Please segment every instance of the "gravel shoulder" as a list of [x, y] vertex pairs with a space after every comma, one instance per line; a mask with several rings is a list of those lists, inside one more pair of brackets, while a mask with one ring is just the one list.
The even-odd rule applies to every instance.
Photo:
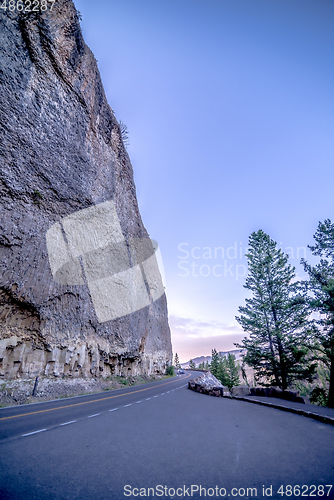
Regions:
[[53, 379], [40, 377], [38, 383], [34, 396], [32, 396], [35, 384], [35, 379], [6, 380], [0, 381], [0, 407], [4, 407], [48, 401], [58, 399], [119, 389], [129, 386], [134, 386], [169, 378], [168, 376], [155, 375], [148, 377], [134, 377], [126, 378], [117, 376], [104, 379], [90, 379], [66, 377]]

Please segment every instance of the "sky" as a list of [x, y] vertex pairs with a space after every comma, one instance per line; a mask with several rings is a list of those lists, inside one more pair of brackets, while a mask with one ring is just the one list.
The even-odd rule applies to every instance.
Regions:
[[334, 142], [334, 3], [330, 0], [145, 0], [73, 0], [82, 17], [81, 25], [85, 41], [96, 57], [108, 101], [118, 120], [126, 124], [129, 134], [128, 151], [133, 167], [140, 212], [150, 236], [159, 243], [164, 267], [173, 350], [183, 362], [200, 355], [210, 355], [212, 349], [229, 350], [245, 336], [235, 317], [249, 294], [243, 287], [247, 271], [246, 249], [250, 233], [262, 229], [289, 255], [299, 277], [305, 277], [299, 258], [311, 259], [307, 245], [311, 244], [319, 221], [333, 220]]

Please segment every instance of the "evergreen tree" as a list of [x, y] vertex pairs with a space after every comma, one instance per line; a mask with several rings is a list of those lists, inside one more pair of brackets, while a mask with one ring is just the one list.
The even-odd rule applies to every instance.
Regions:
[[330, 371], [329, 380], [329, 389], [327, 405], [334, 409], [334, 224], [328, 219], [323, 223], [319, 222], [317, 230], [314, 236], [315, 242], [315, 246], [309, 246], [314, 256], [320, 256], [320, 263], [313, 267], [303, 259], [302, 260], [305, 269], [308, 273], [310, 278], [309, 285], [312, 295], [310, 301], [312, 308], [320, 313], [320, 318], [317, 322], [317, 332], [316, 336], [320, 346], [317, 350], [319, 359], [327, 365]]
[[180, 363], [179, 358], [177, 353], [176, 352], [174, 359], [174, 365], [176, 369], [180, 369]]
[[210, 365], [210, 371], [214, 377], [218, 378], [220, 366], [220, 358], [219, 353], [215, 350], [217, 349], [212, 349], [212, 357]]
[[252, 297], [246, 300], [246, 306], [238, 308], [241, 316], [235, 318], [241, 325], [245, 332], [249, 333], [249, 338], [245, 337], [240, 344], [234, 345], [247, 351], [244, 361], [255, 370], [257, 378], [262, 380], [267, 385], [276, 385], [285, 390], [296, 379], [306, 378], [311, 381], [316, 366], [308, 359], [310, 334], [309, 311], [308, 302], [305, 289], [300, 283], [295, 281], [295, 268], [288, 264], [288, 256], [276, 247], [276, 243], [264, 231], [260, 230], [251, 234], [249, 241], [249, 251], [246, 255], [248, 260], [248, 274], [244, 287], [252, 292]]
[[231, 390], [233, 386], [240, 384], [238, 373], [238, 369], [235, 363], [235, 355], [228, 353], [227, 357], [221, 355], [216, 349], [212, 349], [212, 360], [210, 366], [210, 370], [213, 375], [225, 386], [226, 386]]
[[240, 381], [238, 372], [238, 368], [235, 363], [235, 355], [228, 353], [228, 357], [224, 357], [223, 365], [224, 365], [225, 378], [226, 384], [230, 391], [234, 386], [241, 384], [240, 383]]
[[216, 378], [225, 386], [228, 386], [228, 377], [226, 368], [225, 357], [223, 357], [219, 352], [218, 357], [218, 366]]
[[189, 368], [191, 369], [195, 369], [196, 367], [195, 362], [191, 359], [190, 358], [189, 364]]

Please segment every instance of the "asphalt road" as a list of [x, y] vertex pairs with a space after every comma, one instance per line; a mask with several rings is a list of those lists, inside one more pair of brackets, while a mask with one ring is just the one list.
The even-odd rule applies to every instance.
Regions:
[[314, 498], [334, 498], [334, 427], [300, 416], [240, 401], [205, 396], [188, 390], [186, 385], [191, 376], [187, 374], [170, 380], [82, 397], [0, 410], [0, 500], [39, 499], [117, 500], [140, 497], [159, 498], [273, 498], [277, 499]]

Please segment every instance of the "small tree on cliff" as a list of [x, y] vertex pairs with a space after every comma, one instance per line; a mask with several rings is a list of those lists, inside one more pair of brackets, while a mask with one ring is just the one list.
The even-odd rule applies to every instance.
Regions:
[[122, 140], [125, 147], [127, 149], [129, 145], [129, 134], [127, 125], [121, 121], [119, 123]]
[[320, 263], [313, 267], [303, 259], [302, 260], [305, 269], [308, 273], [310, 278], [309, 285], [312, 295], [310, 301], [312, 308], [320, 313], [320, 318], [317, 322], [318, 329], [316, 335], [317, 340], [320, 345], [316, 351], [318, 355], [317, 357], [327, 365], [330, 371], [329, 380], [329, 389], [327, 405], [334, 409], [334, 223], [327, 219], [323, 223], [319, 222], [317, 230], [314, 236], [315, 242], [315, 246], [309, 246], [314, 256], [320, 256]]
[[308, 300], [306, 294], [300, 283], [295, 281], [295, 268], [288, 264], [288, 256], [276, 247], [276, 243], [264, 231], [260, 230], [251, 234], [249, 241], [248, 264], [248, 274], [244, 287], [252, 292], [252, 298], [246, 299], [246, 306], [238, 308], [242, 316], [236, 317], [245, 332], [249, 333], [249, 338], [244, 338], [241, 344], [235, 344], [238, 348], [246, 349], [245, 362], [254, 368], [258, 379], [262, 378], [265, 385], [276, 385], [285, 390], [293, 380], [304, 378], [311, 380], [316, 366], [308, 360], [309, 352], [310, 329]]

